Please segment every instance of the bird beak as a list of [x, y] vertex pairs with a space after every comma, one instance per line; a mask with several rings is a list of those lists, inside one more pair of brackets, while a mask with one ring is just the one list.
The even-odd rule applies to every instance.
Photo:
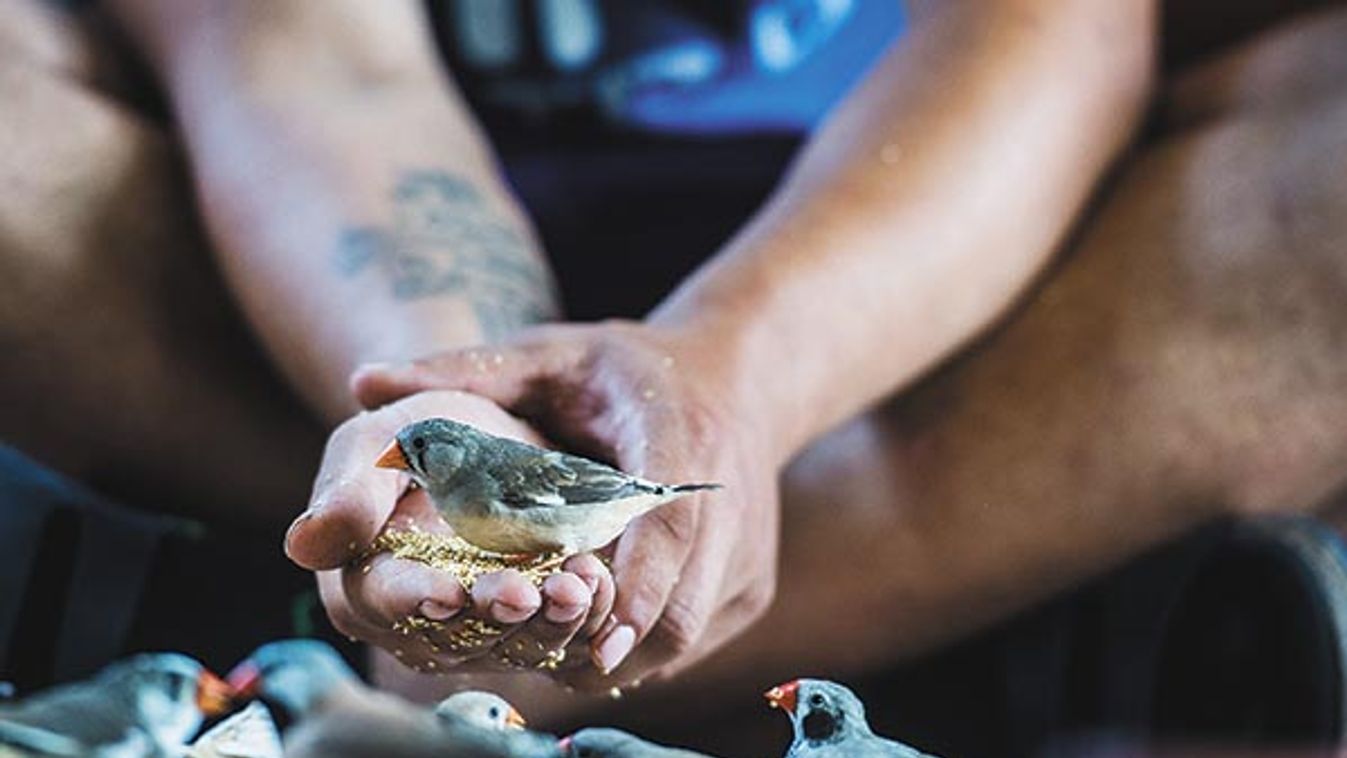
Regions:
[[229, 710], [233, 697], [233, 691], [229, 684], [209, 671], [203, 670], [198, 677], [196, 699], [197, 708], [207, 717], [217, 716]]
[[245, 660], [239, 664], [227, 675], [226, 682], [233, 692], [236, 698], [249, 699], [256, 697], [261, 688], [263, 677], [260, 668], [250, 660]]
[[560, 739], [557, 744], [558, 750], [565, 754], [569, 755], [572, 741], [573, 741], [571, 736], [567, 736]]
[[763, 693], [771, 708], [779, 708], [793, 714], [797, 705], [797, 695], [799, 684], [798, 679], [775, 687]]
[[526, 725], [526, 721], [517, 709], [512, 706], [507, 714], [505, 722], [507, 726], [516, 729], [523, 729]]
[[377, 467], [400, 470], [408, 470], [410, 466], [398, 442], [395, 438], [381, 454], [374, 464]]

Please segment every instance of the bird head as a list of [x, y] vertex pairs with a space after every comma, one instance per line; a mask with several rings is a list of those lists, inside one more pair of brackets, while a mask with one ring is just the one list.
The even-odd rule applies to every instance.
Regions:
[[466, 690], [452, 695], [440, 702], [435, 709], [436, 715], [442, 719], [457, 719], [487, 730], [516, 730], [524, 728], [526, 722], [518, 710], [502, 697], [493, 693], [476, 690]]
[[118, 699], [128, 703], [135, 723], [145, 729], [161, 745], [182, 745], [198, 730], [205, 719], [227, 712], [232, 704], [233, 692], [225, 682], [192, 658], [174, 653], [156, 653], [139, 655], [108, 667], [99, 674], [98, 684], [109, 699]]
[[437, 484], [448, 480], [462, 467], [467, 459], [475, 450], [484, 433], [468, 425], [441, 418], [432, 418], [415, 422], [402, 428], [376, 461], [375, 466], [406, 471], [418, 485], [431, 489]]
[[768, 690], [765, 696], [771, 706], [783, 709], [790, 716], [797, 741], [806, 741], [816, 744], [836, 742], [852, 734], [870, 734], [870, 729], [866, 720], [864, 706], [851, 690], [837, 683], [816, 679], [797, 679]]
[[270, 643], [259, 648], [230, 672], [226, 680], [239, 698], [264, 697], [281, 705], [293, 716], [305, 715], [320, 707], [334, 692], [358, 681], [358, 677], [335, 650], [323, 642], [307, 639], [294, 639]]

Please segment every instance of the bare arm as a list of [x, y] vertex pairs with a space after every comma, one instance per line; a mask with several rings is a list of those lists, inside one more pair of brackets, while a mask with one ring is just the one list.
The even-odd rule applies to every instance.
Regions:
[[[668, 505], [635, 521], [618, 542], [613, 564], [618, 591], [610, 625], [596, 637], [592, 655], [621, 681], [677, 671], [734, 637], [770, 605], [775, 587], [779, 526], [777, 478], [781, 466], [809, 440], [907, 384], [974, 336], [1007, 307], [1059, 245], [1110, 162], [1130, 137], [1147, 95], [1153, 34], [1151, 0], [1117, 3], [1016, 0], [1002, 3], [940, 2], [919, 9], [911, 31], [813, 140], [779, 193], [729, 248], [698, 273], [643, 324], [612, 324], [531, 330], [505, 352], [502, 371], [472, 372], [470, 353], [452, 353], [409, 366], [366, 371], [356, 381], [357, 394], [370, 406], [437, 385], [477, 392], [571, 439], [597, 440], [622, 467], [668, 481], [712, 480], [726, 484], [721, 493]], [[591, 399], [579, 410], [567, 398]]]
[[733, 243], [658, 310], [653, 321], [693, 327], [728, 345], [744, 388], [741, 399], [761, 397], [759, 417], [774, 427], [785, 459], [809, 439], [901, 387], [964, 344], [1004, 310], [1060, 244], [1107, 166], [1129, 139], [1143, 109], [1151, 77], [1153, 4], [1147, 0], [1117, 3], [1017, 1], [1001, 3], [946, 2], [916, 3], [910, 32], [815, 136], [775, 197]]
[[[116, 0], [115, 8], [164, 81], [185, 137], [201, 203], [231, 290], [289, 381], [331, 422], [355, 412], [347, 378], [358, 363], [399, 359], [495, 340], [522, 326], [557, 317], [553, 282], [524, 216], [502, 181], [485, 140], [441, 71], [419, 3], [409, 0]], [[354, 581], [344, 582], [341, 568], [370, 543], [398, 506], [429, 530], [443, 524], [423, 500], [403, 496], [405, 483], [372, 467], [378, 448], [411, 419], [447, 415], [502, 434], [529, 438], [531, 431], [487, 402], [458, 393], [434, 393], [420, 397], [413, 416], [362, 413], [356, 419], [387, 424], [372, 436], [353, 441], [339, 430], [330, 437], [311, 508], [287, 534], [287, 551], [296, 562], [316, 571], [325, 607], [339, 630], [390, 651], [406, 650], [405, 665], [422, 666], [426, 650], [450, 646], [469, 615], [496, 623], [497, 633], [457, 661], [501, 668], [503, 653], [495, 648], [504, 637], [538, 655], [588, 637], [612, 600], [612, 580], [593, 556], [576, 556], [539, 588], [510, 572], [486, 576], [468, 592], [451, 575], [384, 554], [370, 559]], [[440, 625], [425, 650], [413, 651], [394, 625], [414, 616]], [[349, 464], [357, 473], [347, 477], [334, 462]]]
[[225, 273], [247, 316], [292, 383], [331, 422], [356, 410], [346, 385], [351, 369], [360, 362], [398, 359], [494, 339], [522, 325], [556, 317], [553, 282], [526, 221], [498, 174], [492, 155], [462, 102], [441, 73], [419, 5], [410, 0], [311, 2], [300, 0], [115, 0], [114, 7], [161, 77], [183, 128], [201, 203]]

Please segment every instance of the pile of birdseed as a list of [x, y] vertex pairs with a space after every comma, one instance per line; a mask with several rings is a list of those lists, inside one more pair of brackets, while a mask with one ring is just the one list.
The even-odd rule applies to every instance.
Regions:
[[547, 577], [558, 571], [568, 556], [556, 552], [533, 555], [510, 555], [492, 552], [477, 547], [455, 535], [429, 532], [413, 527], [386, 530], [380, 533], [362, 559], [367, 559], [378, 553], [389, 553], [396, 557], [415, 561], [439, 570], [453, 574], [467, 591], [471, 592], [477, 578], [485, 574], [508, 569], [517, 571], [539, 588]]

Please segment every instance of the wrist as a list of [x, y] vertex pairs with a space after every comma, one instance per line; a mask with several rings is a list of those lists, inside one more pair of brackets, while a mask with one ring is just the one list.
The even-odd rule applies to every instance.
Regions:
[[684, 356], [685, 370], [694, 372], [698, 381], [709, 385], [707, 392], [721, 411], [725, 423], [751, 439], [756, 448], [766, 451], [775, 467], [783, 467], [811, 438], [815, 420], [809, 412], [811, 405], [800, 399], [790, 357], [772, 353], [773, 340], [762, 323], [735, 308], [704, 308], [684, 316], [661, 310], [651, 316], [647, 324], [670, 338], [679, 346], [676, 352]]

